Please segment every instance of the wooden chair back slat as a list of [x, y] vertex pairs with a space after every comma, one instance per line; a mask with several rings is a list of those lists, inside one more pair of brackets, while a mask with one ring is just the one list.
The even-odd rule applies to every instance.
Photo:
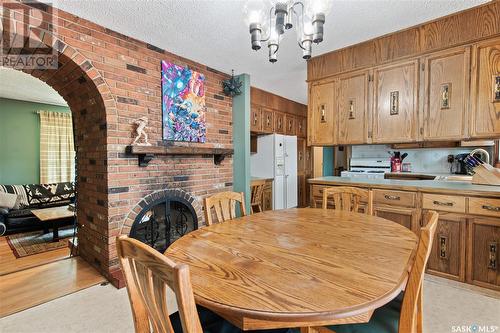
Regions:
[[438, 213], [432, 211], [428, 211], [424, 218], [426, 225], [421, 228], [419, 241], [410, 272], [404, 295], [399, 324], [399, 332], [415, 332], [422, 333], [422, 284], [426, 265], [432, 249], [432, 245], [434, 238], [438, 222]]
[[265, 185], [266, 184], [265, 180], [260, 180], [258, 181], [254, 181], [252, 182], [251, 191], [251, 202], [250, 206], [252, 215], [254, 212], [255, 208], [258, 208], [258, 211], [261, 212], [263, 211], [262, 207], [263, 203], [263, 196]]
[[224, 221], [229, 220], [236, 218], [236, 205], [238, 202], [240, 209], [241, 215], [245, 216], [246, 214], [244, 196], [244, 192], [221, 192], [209, 197], [204, 198], [205, 208], [205, 216], [206, 224], [211, 226], [214, 222], [213, 219], [212, 208], [215, 212], [215, 215], [219, 223]]
[[342, 186], [336, 187], [327, 187], [323, 188], [323, 201], [322, 206], [324, 210], [328, 208], [329, 199], [332, 198], [335, 209], [347, 211], [358, 212], [360, 207], [361, 199], [365, 199], [368, 205], [367, 209], [365, 213], [369, 215], [373, 215], [373, 195], [371, 190], [368, 190], [359, 188]]
[[174, 333], [169, 317], [167, 297], [167, 285], [175, 292], [181, 322], [184, 332], [203, 333], [197, 311], [190, 279], [188, 266], [183, 264], [176, 264], [157, 251], [137, 240], [124, 236], [118, 236], [117, 241], [118, 256], [126, 282], [133, 315], [135, 329], [136, 333], [148, 333], [152, 331], [156, 333]]

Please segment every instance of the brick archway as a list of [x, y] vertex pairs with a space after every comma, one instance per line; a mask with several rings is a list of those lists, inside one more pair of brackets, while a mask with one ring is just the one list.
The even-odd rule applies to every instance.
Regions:
[[111, 278], [109, 271], [108, 218], [108, 152], [107, 131], [116, 127], [117, 111], [116, 102], [105, 80], [89, 59], [49, 31], [29, 26], [20, 21], [14, 15], [10, 17], [12, 23], [9, 31], [2, 31], [12, 40], [22, 41], [23, 48], [11, 48], [6, 55], [27, 54], [43, 54], [49, 52], [57, 53], [58, 69], [37, 69], [15, 68], [41, 80], [50, 86], [62, 96], [67, 103], [72, 113], [74, 121], [75, 143], [77, 163], [77, 210], [79, 245], [79, 254], [107, 277]]

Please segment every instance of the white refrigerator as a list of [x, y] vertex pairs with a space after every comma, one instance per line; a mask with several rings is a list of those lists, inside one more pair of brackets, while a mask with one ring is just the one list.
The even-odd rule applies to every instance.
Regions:
[[250, 163], [251, 165], [251, 175], [254, 177], [267, 178], [273, 178], [273, 209], [282, 209], [296, 207], [298, 203], [297, 164], [297, 137], [277, 134], [272, 134], [257, 137], [257, 153], [251, 155]]

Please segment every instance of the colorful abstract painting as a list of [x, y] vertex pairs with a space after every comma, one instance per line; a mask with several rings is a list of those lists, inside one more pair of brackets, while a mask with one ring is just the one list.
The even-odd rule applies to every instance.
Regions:
[[204, 85], [205, 79], [203, 74], [193, 71], [186, 67], [182, 67], [166, 61], [162, 61], [161, 65], [162, 69], [162, 104], [163, 126], [163, 139], [174, 141], [205, 142], [206, 140], [205, 99]]

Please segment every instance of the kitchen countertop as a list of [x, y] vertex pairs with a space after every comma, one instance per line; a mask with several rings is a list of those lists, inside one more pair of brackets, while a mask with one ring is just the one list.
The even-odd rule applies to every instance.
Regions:
[[251, 176], [251, 182], [254, 181], [259, 181], [263, 180], [266, 181], [271, 181], [275, 178], [269, 177], [271, 178], [261, 177], [257, 177]]
[[401, 177], [399, 178], [403, 179], [406, 177], [410, 178], [411, 177], [440, 177], [441, 179], [439, 180], [461, 180], [465, 182], [470, 181], [472, 180], [472, 176], [468, 175], [456, 174], [447, 173], [431, 172], [415, 172], [411, 171], [413, 172], [390, 172], [386, 173], [386, 175], [394, 177]]
[[309, 184], [330, 185], [363, 185], [368, 187], [377, 188], [397, 190], [403, 190], [418, 191], [430, 193], [443, 193], [457, 195], [488, 196], [489, 197], [500, 197], [500, 186], [476, 185], [469, 182], [451, 181], [421, 180], [407, 180], [385, 179], [369, 179], [331, 176], [308, 179]]

